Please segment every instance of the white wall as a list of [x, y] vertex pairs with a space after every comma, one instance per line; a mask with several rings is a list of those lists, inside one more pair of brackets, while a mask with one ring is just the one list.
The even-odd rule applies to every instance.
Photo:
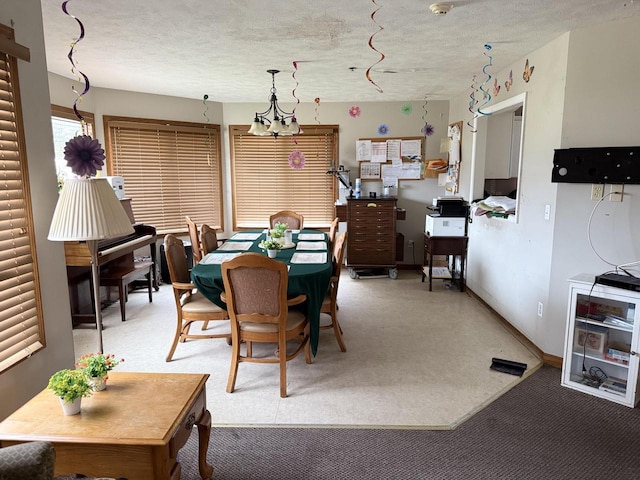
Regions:
[[71, 323], [63, 248], [62, 243], [51, 242], [46, 239], [57, 198], [57, 189], [50, 115], [50, 104], [48, 88], [40, 0], [0, 0], [0, 23], [10, 26], [13, 20], [17, 42], [29, 48], [31, 55], [31, 62], [18, 61], [19, 82], [24, 120], [30, 187], [32, 196], [37, 255], [45, 324], [46, 348], [0, 375], [0, 390], [2, 398], [0, 405], [0, 419], [4, 418], [45, 387], [51, 374], [60, 368], [73, 368], [74, 356]]
[[[562, 357], [565, 331], [569, 277], [582, 272], [597, 274], [609, 270], [611, 266], [600, 260], [590, 247], [586, 232], [588, 220], [595, 204], [590, 198], [591, 185], [551, 183], [552, 158], [555, 148], [638, 145], [637, 122], [640, 113], [637, 86], [640, 82], [640, 67], [636, 61], [640, 53], [640, 18], [637, 17], [574, 31], [562, 36], [495, 75], [502, 84], [512, 68], [514, 80], [509, 96], [526, 91], [528, 95], [520, 190], [520, 207], [518, 223], [477, 217], [470, 229], [469, 259], [467, 283], [480, 296], [546, 353]], [[612, 264], [640, 260], [638, 215], [640, 186], [625, 186], [625, 194], [623, 203], [604, 202], [597, 208], [592, 227], [592, 241], [598, 253]], [[468, 91], [451, 100], [450, 120], [470, 120]], [[463, 140], [462, 192], [470, 188], [471, 176], [470, 166], [471, 142], [468, 134]], [[522, 81], [522, 74], [526, 57], [535, 68], [529, 84]], [[551, 205], [551, 219], [544, 220], [544, 204]], [[543, 318], [536, 317], [538, 301], [544, 304]], [[508, 98], [503, 88], [492, 104]], [[499, 53], [499, 47], [493, 51], [495, 58]]]
[[[554, 229], [556, 186], [550, 182], [554, 148], [560, 148], [566, 64], [569, 38], [567, 33], [526, 57], [535, 68], [529, 84], [522, 79], [525, 57], [501, 71], [491, 73], [502, 85], [513, 70], [513, 84], [508, 93], [503, 86], [498, 96], [494, 96], [489, 105], [494, 105], [523, 92], [527, 93], [522, 161], [518, 188], [519, 208], [517, 221], [477, 216], [470, 225], [467, 282], [468, 286], [501, 315], [538, 346], [549, 353], [562, 354], [561, 345], [549, 340], [564, 333], [564, 315], [556, 317], [548, 307], [549, 285]], [[473, 135], [486, 135], [482, 130], [475, 134], [466, 126], [463, 142], [462, 193], [471, 189], [471, 151]], [[450, 121], [465, 119], [465, 124], [472, 119], [468, 109], [469, 91], [451, 100]], [[545, 204], [551, 205], [551, 219], [544, 220]], [[542, 318], [537, 316], [538, 301], [546, 307]], [[500, 54], [498, 46], [493, 53], [495, 58]], [[483, 164], [478, 174], [483, 178]]]
[[[636, 17], [571, 32], [570, 36], [561, 148], [582, 147], [639, 146], [638, 121], [640, 114], [640, 100], [638, 96], [640, 77], [640, 18]], [[566, 314], [568, 291], [567, 278], [583, 272], [597, 274], [609, 271], [612, 267], [597, 256], [588, 244], [587, 223], [596, 202], [590, 200], [591, 184], [563, 184], [558, 186], [557, 209], [550, 286], [550, 302], [554, 316], [560, 318]], [[640, 185], [626, 185], [622, 204], [606, 200], [599, 205], [594, 214], [591, 229], [593, 246], [598, 254], [610, 263], [619, 264], [640, 260], [640, 226], [638, 222], [640, 211]], [[554, 337], [547, 339], [548, 350], [559, 354], [563, 333], [558, 328], [553, 328]]]

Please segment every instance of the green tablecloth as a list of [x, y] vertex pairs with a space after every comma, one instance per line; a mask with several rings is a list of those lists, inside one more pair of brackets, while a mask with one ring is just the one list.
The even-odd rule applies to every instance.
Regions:
[[[307, 313], [310, 323], [310, 333], [311, 349], [314, 356], [317, 352], [319, 329], [320, 309], [327, 290], [332, 272], [331, 254], [325, 249], [327, 260], [324, 264], [299, 264], [290, 262], [293, 255], [297, 251], [296, 247], [279, 250], [276, 259], [290, 265], [288, 276], [288, 296], [294, 296], [300, 294], [307, 295]], [[207, 264], [201, 263], [194, 266], [191, 272], [191, 277], [198, 290], [210, 300], [222, 308], [226, 308], [226, 304], [220, 300], [220, 294], [224, 289], [220, 264]], [[266, 236], [262, 233], [258, 239], [253, 241], [250, 249], [245, 251], [267, 254], [257, 246]], [[300, 233], [322, 233], [318, 231], [304, 229]], [[293, 242], [298, 244], [298, 234], [293, 233]], [[218, 251], [218, 253], [232, 253], [232, 250]], [[237, 240], [232, 237], [231, 241], [248, 241], [246, 240]], [[324, 241], [328, 243], [327, 237], [324, 233]]]

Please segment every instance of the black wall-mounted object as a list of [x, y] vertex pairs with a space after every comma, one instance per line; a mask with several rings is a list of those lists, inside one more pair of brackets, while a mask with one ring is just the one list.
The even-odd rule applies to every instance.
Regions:
[[581, 183], [640, 184], [640, 147], [596, 147], [592, 148], [581, 148], [555, 149], [552, 174], [552, 182], [559, 183]]

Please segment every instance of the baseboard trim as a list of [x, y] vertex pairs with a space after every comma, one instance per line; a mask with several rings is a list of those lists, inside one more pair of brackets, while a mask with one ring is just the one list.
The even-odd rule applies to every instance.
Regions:
[[524, 345], [545, 364], [557, 368], [562, 368], [562, 358], [554, 355], [548, 354], [543, 351], [538, 347], [529, 339], [506, 319], [496, 311], [471, 289], [467, 286], [465, 290], [471, 296], [482, 304], [493, 313], [506, 328]]

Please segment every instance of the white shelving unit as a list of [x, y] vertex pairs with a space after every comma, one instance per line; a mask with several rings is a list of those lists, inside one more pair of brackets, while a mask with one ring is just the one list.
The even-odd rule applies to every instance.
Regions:
[[596, 284], [594, 275], [582, 274], [569, 279], [570, 286], [568, 314], [561, 385], [634, 408], [638, 404], [637, 390], [639, 378], [639, 359], [637, 353], [639, 348], [640, 316], [640, 292]]

